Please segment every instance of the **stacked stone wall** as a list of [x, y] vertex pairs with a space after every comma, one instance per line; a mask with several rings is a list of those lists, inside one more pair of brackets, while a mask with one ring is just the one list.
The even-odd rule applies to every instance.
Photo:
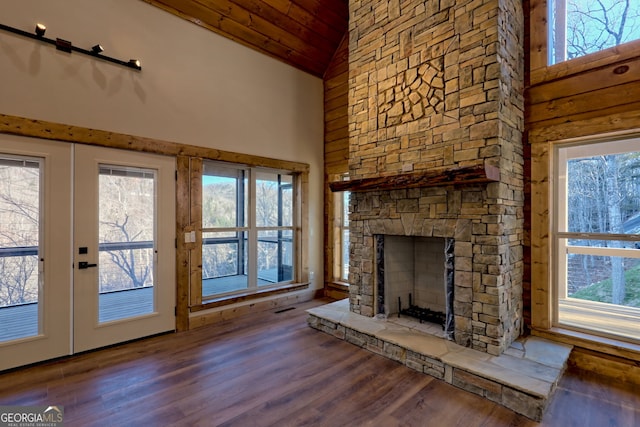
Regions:
[[431, 170], [435, 167], [497, 166], [500, 171], [500, 181], [480, 187], [404, 189], [354, 194], [351, 206], [351, 305], [354, 312], [374, 316], [374, 234], [412, 235], [456, 238], [455, 304], [456, 342], [498, 355], [520, 334], [522, 326], [523, 220], [524, 195], [522, 134], [523, 128], [523, 21], [521, 1], [515, 0], [350, 0], [349, 81], [349, 163], [351, 179], [370, 178]]
[[512, 331], [516, 338], [520, 333], [522, 324], [521, 311], [509, 309], [514, 292], [511, 288], [521, 286], [518, 280], [518, 274], [506, 274], [513, 260], [522, 263], [521, 255], [517, 261], [510, 251], [509, 237], [503, 235], [502, 216], [491, 214], [489, 191], [484, 185], [462, 189], [447, 187], [352, 193], [350, 221], [351, 237], [350, 260], [350, 311], [367, 316], [375, 316], [376, 312], [375, 304], [377, 290], [375, 280], [375, 235], [389, 235], [451, 238], [455, 239], [454, 299], [455, 339], [457, 343], [494, 354], [499, 354], [513, 341], [507, 332]]

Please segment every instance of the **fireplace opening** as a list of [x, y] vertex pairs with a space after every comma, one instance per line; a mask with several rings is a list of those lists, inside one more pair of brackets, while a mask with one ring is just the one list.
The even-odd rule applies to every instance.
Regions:
[[453, 261], [453, 239], [429, 237], [384, 235], [376, 235], [377, 316], [387, 318], [394, 316], [410, 316], [421, 322], [435, 323], [441, 326], [446, 338], [453, 339], [454, 326], [453, 321]]

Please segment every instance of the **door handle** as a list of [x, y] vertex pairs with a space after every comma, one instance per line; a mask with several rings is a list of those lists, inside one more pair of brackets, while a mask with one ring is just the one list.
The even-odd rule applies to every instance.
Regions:
[[91, 264], [85, 261], [80, 261], [78, 264], [78, 269], [86, 269], [92, 267], [97, 267], [97, 264]]

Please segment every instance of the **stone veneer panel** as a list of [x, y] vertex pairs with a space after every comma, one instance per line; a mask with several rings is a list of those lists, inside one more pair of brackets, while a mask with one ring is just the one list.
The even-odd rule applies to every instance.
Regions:
[[[375, 255], [375, 234], [451, 238], [455, 239], [454, 290], [455, 341], [459, 344], [496, 355], [502, 353], [521, 332], [522, 324], [522, 300], [521, 295], [522, 253], [511, 250], [511, 243], [498, 224], [505, 221], [504, 216], [490, 214], [489, 192], [485, 185], [463, 189], [447, 188], [431, 188], [353, 193], [351, 199], [350, 228], [351, 232], [350, 275], [350, 311], [367, 316], [375, 316], [376, 312]], [[402, 208], [408, 205], [416, 206], [411, 213]]]
[[521, 1], [514, 0], [350, 0], [349, 97], [350, 177], [354, 179], [393, 175], [410, 171], [426, 171], [435, 167], [459, 167], [487, 164], [500, 168], [500, 182], [465, 189], [449, 187], [353, 193], [350, 214], [351, 242], [350, 301], [353, 312], [375, 316], [374, 234], [388, 234], [455, 238], [455, 302], [456, 342], [494, 355], [501, 354], [522, 330], [523, 214], [524, 195], [522, 134], [523, 126], [523, 17]]
[[485, 162], [501, 168], [508, 181], [522, 176], [523, 84], [523, 14], [520, 0], [350, 0], [349, 93], [350, 174], [352, 179], [365, 178], [431, 169], [435, 167], [480, 165]]

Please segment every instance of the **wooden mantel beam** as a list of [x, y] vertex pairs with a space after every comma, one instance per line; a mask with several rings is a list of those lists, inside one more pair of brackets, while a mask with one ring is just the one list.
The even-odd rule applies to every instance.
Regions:
[[404, 189], [411, 188], [429, 187], [449, 185], [467, 185], [472, 184], [496, 182], [500, 180], [500, 172], [497, 167], [489, 165], [474, 166], [455, 168], [443, 168], [433, 169], [428, 171], [387, 176], [333, 182], [329, 184], [331, 191], [335, 192], [342, 191], [360, 192], [382, 190]]

